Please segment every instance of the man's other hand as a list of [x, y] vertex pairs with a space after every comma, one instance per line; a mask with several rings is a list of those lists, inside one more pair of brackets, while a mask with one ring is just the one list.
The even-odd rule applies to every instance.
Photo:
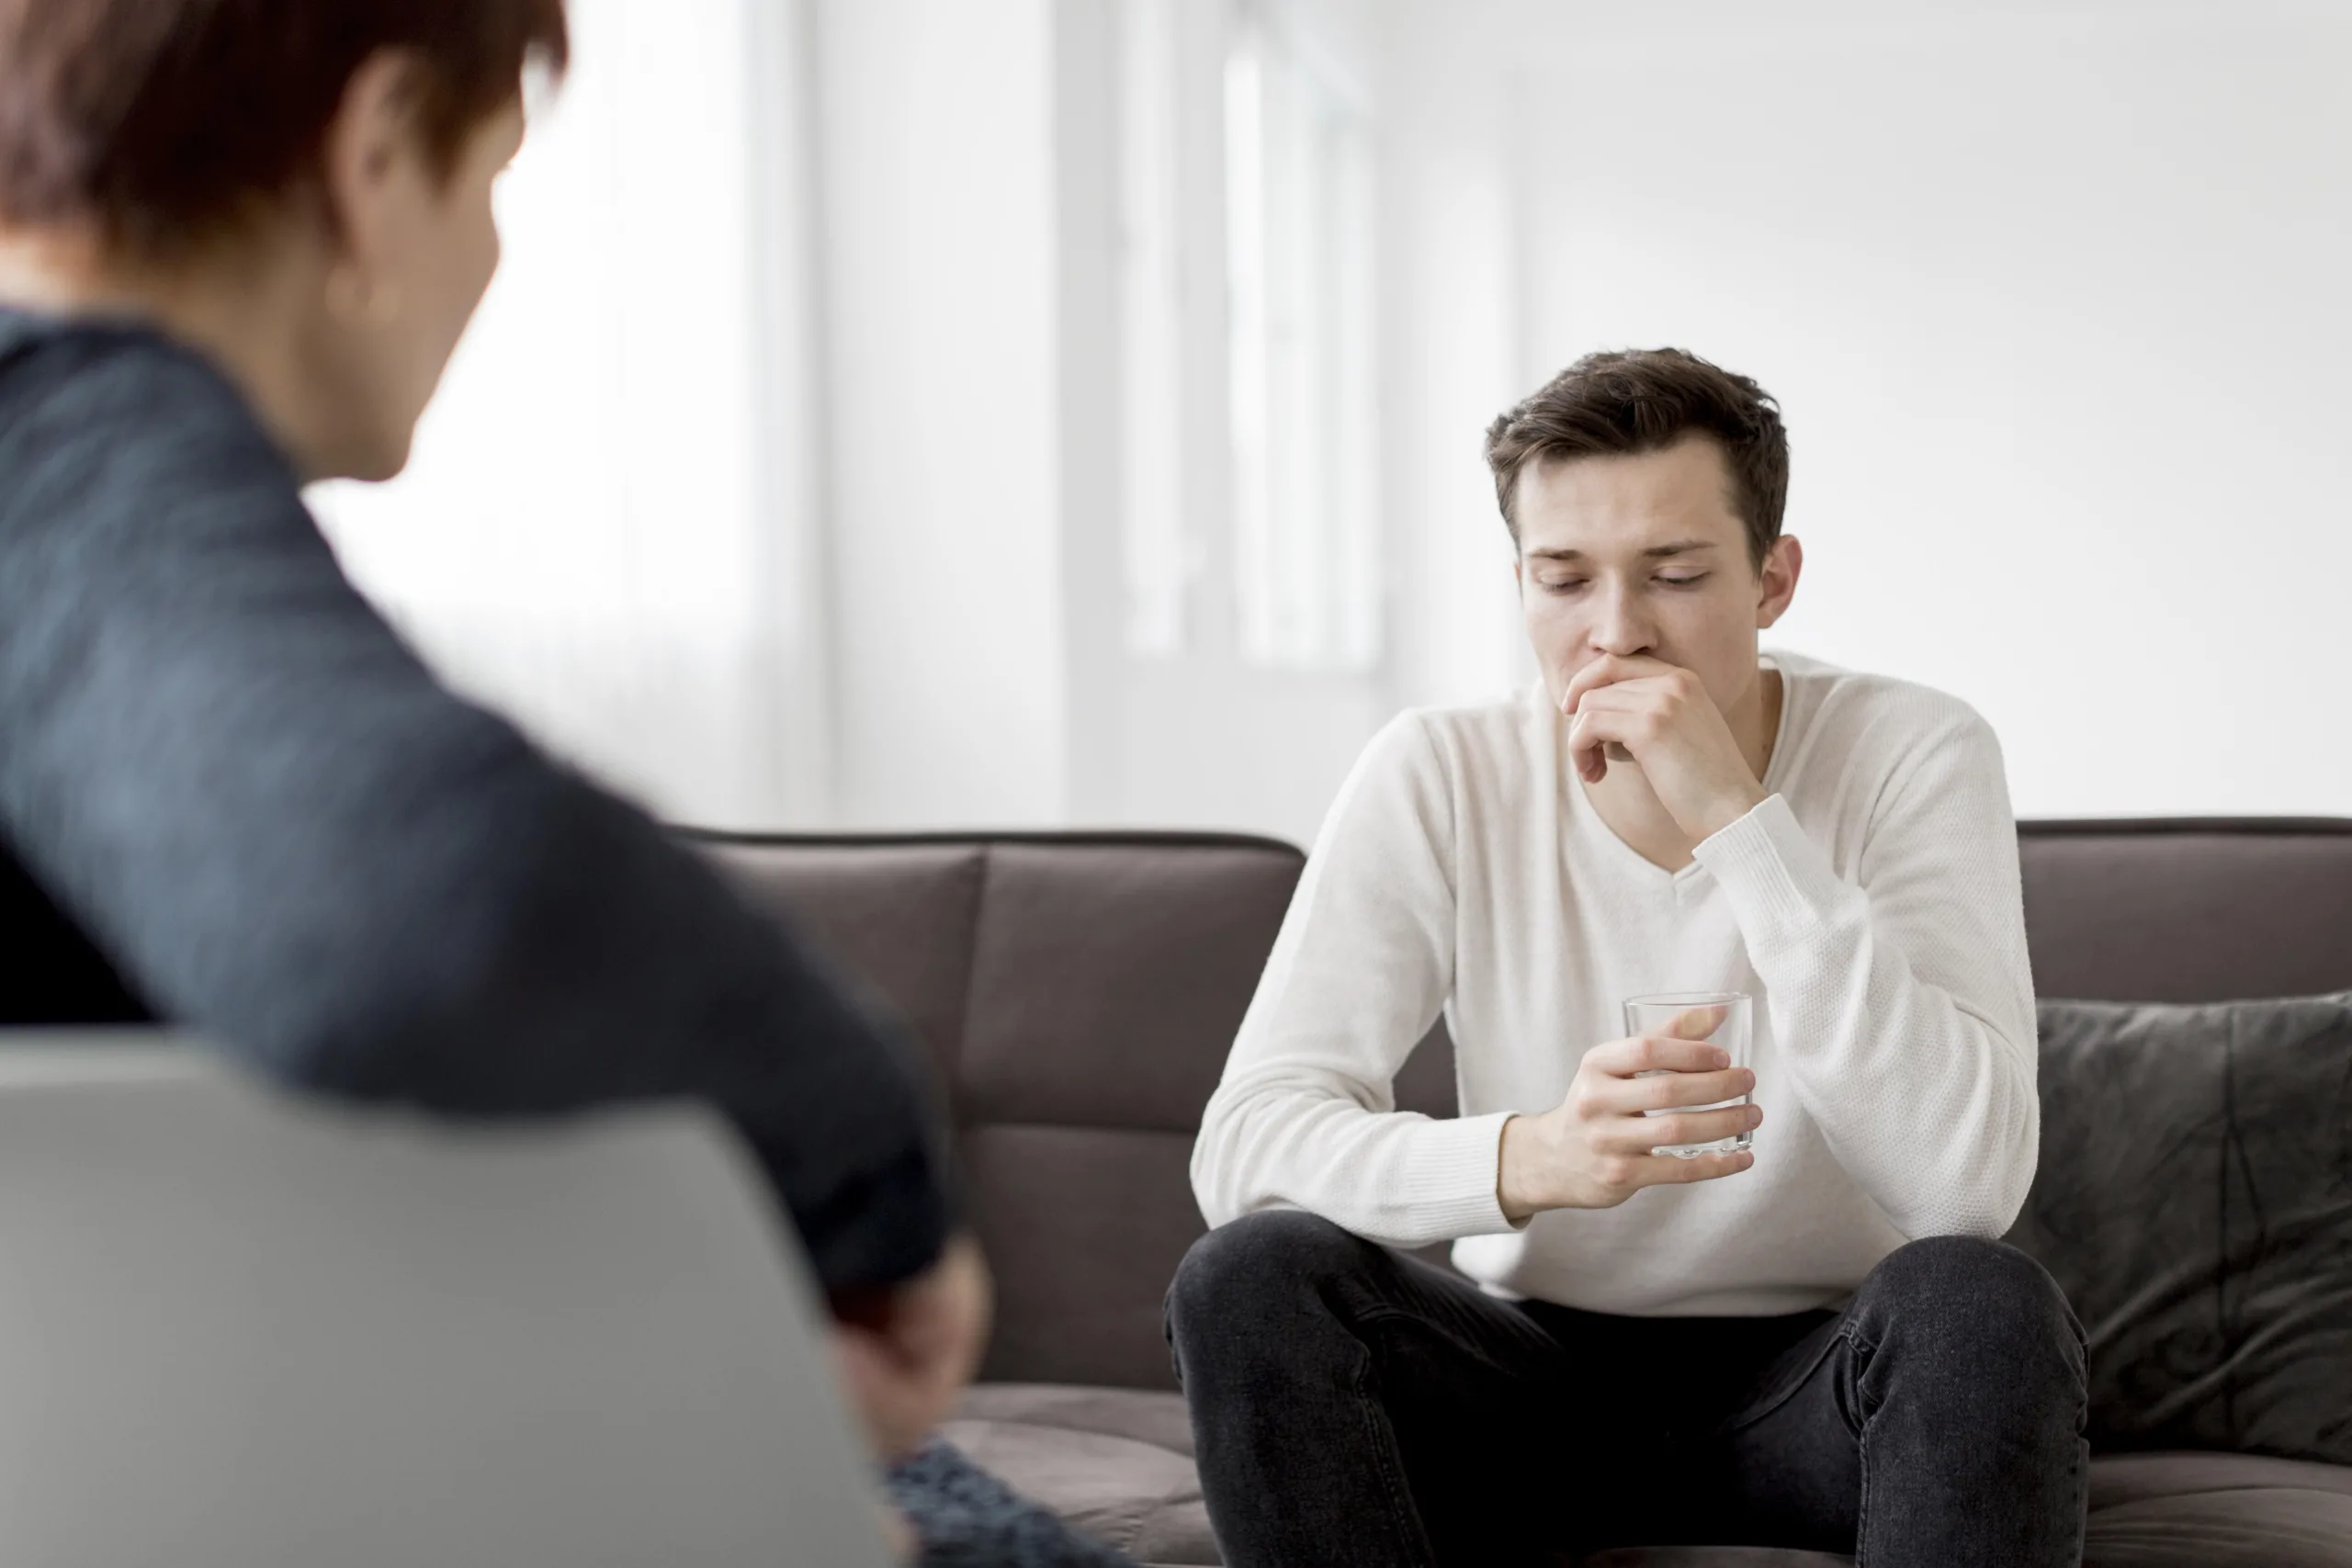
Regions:
[[968, 1235], [957, 1235], [928, 1271], [889, 1289], [837, 1292], [832, 1300], [834, 1359], [851, 1409], [860, 1418], [876, 1458], [888, 1463], [918, 1450], [953, 1406], [976, 1371], [987, 1339], [991, 1306], [991, 1282], [978, 1246]]
[[1604, 655], [1585, 665], [1573, 676], [1562, 696], [1561, 711], [1570, 718], [1570, 756], [1578, 774], [1589, 784], [1605, 778], [1614, 747], [1639, 767], [1659, 801], [1694, 843], [1713, 836], [1768, 798], [1730, 727], [1695, 673], [1656, 659]]
[[[1683, 1158], [1650, 1153], [1655, 1147], [1715, 1142], [1754, 1129], [1762, 1121], [1761, 1108], [1741, 1104], [1707, 1111], [1676, 1110], [1736, 1099], [1754, 1090], [1754, 1072], [1731, 1066], [1728, 1053], [1699, 1037], [1720, 1023], [1720, 1010], [1695, 1009], [1679, 1021], [1675, 1036], [1630, 1037], [1598, 1045], [1586, 1054], [1562, 1105], [1548, 1112], [1513, 1117], [1503, 1125], [1497, 1194], [1503, 1213], [1514, 1224], [1554, 1208], [1613, 1208], [1646, 1186], [1711, 1180], [1749, 1168], [1755, 1156], [1747, 1150]], [[1649, 1117], [1653, 1109], [1674, 1113]]]

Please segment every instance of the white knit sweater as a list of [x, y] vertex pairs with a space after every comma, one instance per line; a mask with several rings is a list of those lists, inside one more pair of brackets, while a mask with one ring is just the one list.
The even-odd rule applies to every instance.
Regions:
[[[1671, 874], [1641, 858], [1600, 819], [1566, 761], [1563, 724], [1539, 685], [1511, 703], [1404, 714], [1370, 743], [1326, 820], [1203, 1126], [1192, 1163], [1195, 1195], [1213, 1225], [1261, 1208], [1305, 1208], [1367, 1237], [1405, 1247], [1453, 1240], [1456, 1265], [1492, 1292], [1611, 1313], [1668, 1315], [1777, 1314], [1835, 1303], [1905, 1240], [1939, 1234], [1997, 1236], [2018, 1211], [2036, 1164], [2036, 1035], [2014, 828], [1996, 737], [1964, 703], [1926, 688], [1779, 653], [1785, 698], [1761, 806], [1696, 847], [1696, 863]], [[1756, 1100], [1767, 1110], [1752, 1169], [1716, 1181], [1646, 1189], [1615, 1210], [1548, 1212], [1514, 1229], [1495, 1192], [1502, 1122], [1558, 1105], [1586, 1049], [1623, 1035], [1621, 999], [1638, 993], [1729, 988], [1755, 993]], [[1394, 1111], [1393, 1075], [1442, 1010], [1454, 1042], [1462, 1117], [1443, 1122]]]

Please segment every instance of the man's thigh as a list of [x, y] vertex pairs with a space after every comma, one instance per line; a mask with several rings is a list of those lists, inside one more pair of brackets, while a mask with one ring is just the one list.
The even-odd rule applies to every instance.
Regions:
[[1398, 1479], [1438, 1562], [1515, 1562], [1529, 1554], [1532, 1535], [1558, 1510], [1566, 1452], [1577, 1431], [1570, 1400], [1577, 1369], [1550, 1333], [1517, 1305], [1487, 1295], [1452, 1271], [1385, 1249], [1310, 1215], [1290, 1213], [1252, 1215], [1211, 1234], [1186, 1259], [1170, 1296], [1170, 1322], [1198, 1433], [1207, 1430], [1203, 1477], [1230, 1459], [1279, 1454], [1280, 1484], [1293, 1490], [1287, 1507], [1313, 1509], [1316, 1491], [1377, 1497]]
[[1400, 1257], [1383, 1300], [1358, 1303], [1357, 1322], [1369, 1355], [1368, 1367], [1439, 1562], [1514, 1563], [1570, 1545], [1582, 1520], [1606, 1499], [1592, 1457], [1608, 1450], [1597, 1412], [1586, 1404], [1597, 1360], [1606, 1360], [1605, 1346], [1565, 1343], [1518, 1305], [1486, 1295], [1453, 1274]]
[[[1875, 1266], [1842, 1313], [1796, 1343], [1761, 1375], [1747, 1404], [1723, 1427], [1708, 1460], [1721, 1469], [1728, 1533], [1716, 1539], [1852, 1552], [1867, 1518], [1872, 1551], [1922, 1536], [1949, 1542], [1955, 1560], [2039, 1561], [2080, 1528], [2080, 1331], [2049, 1275], [2011, 1248], [1972, 1238], [1935, 1237], [1905, 1245]], [[1973, 1549], [1956, 1543], [1983, 1524]], [[2007, 1535], [1987, 1520], [2010, 1520]]]

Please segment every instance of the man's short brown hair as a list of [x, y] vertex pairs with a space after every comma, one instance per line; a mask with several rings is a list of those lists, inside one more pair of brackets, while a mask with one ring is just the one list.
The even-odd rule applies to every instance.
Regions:
[[420, 63], [418, 124], [429, 152], [447, 174], [473, 128], [514, 98], [534, 60], [560, 72], [569, 51], [564, 0], [0, 0], [0, 222], [19, 226], [94, 223], [103, 243], [127, 254], [155, 259], [186, 251], [292, 186], [311, 171], [353, 75], [371, 54], [385, 48], [410, 51]]
[[1782, 525], [1789, 469], [1788, 444], [1778, 404], [1758, 383], [1680, 349], [1664, 348], [1589, 354], [1495, 420], [1487, 432], [1486, 451], [1502, 514], [1515, 544], [1520, 536], [1514, 510], [1519, 477], [1529, 463], [1594, 456], [1646, 454], [1697, 434], [1713, 438], [1723, 453], [1732, 483], [1732, 505], [1746, 525], [1752, 560], [1759, 568]]

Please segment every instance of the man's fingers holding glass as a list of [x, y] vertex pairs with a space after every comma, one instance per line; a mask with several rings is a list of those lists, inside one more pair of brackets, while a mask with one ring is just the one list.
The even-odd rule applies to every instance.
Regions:
[[1673, 1072], [1635, 1078], [1602, 1080], [1587, 1099], [1592, 1110], [1603, 1114], [1634, 1116], [1687, 1107], [1717, 1105], [1753, 1093], [1756, 1078], [1751, 1069], [1740, 1067], [1706, 1072]]
[[1751, 1151], [1740, 1150], [1728, 1154], [1710, 1153], [1689, 1158], [1644, 1155], [1634, 1161], [1639, 1167], [1638, 1186], [1686, 1184], [1727, 1177], [1747, 1169], [1755, 1162]]
[[1710, 1111], [1693, 1111], [1652, 1116], [1638, 1115], [1617, 1118], [1595, 1131], [1594, 1146], [1610, 1153], [1647, 1155], [1652, 1148], [1702, 1145], [1732, 1139], [1755, 1129], [1762, 1120], [1761, 1109], [1751, 1105], [1736, 1105]]
[[1709, 1039], [1725, 1022], [1730, 1010], [1727, 1006], [1718, 1003], [1693, 1006], [1678, 1014], [1661, 1032], [1661, 1037], [1690, 1041]]
[[[1754, 1092], [1755, 1074], [1747, 1067], [1731, 1066], [1729, 1054], [1699, 1037], [1721, 1026], [1725, 1009], [1702, 1005], [1678, 1014], [1666, 1033], [1634, 1036], [1604, 1044], [1589, 1053], [1569, 1094], [1567, 1111], [1584, 1123], [1583, 1138], [1594, 1151], [1627, 1167], [1605, 1179], [1610, 1186], [1702, 1179], [1747, 1168], [1753, 1161], [1745, 1156], [1707, 1162], [1696, 1176], [1649, 1168], [1649, 1151], [1730, 1141], [1751, 1133], [1763, 1121], [1760, 1108], [1734, 1102]], [[1668, 1159], [1666, 1164], [1689, 1164], [1687, 1159]]]
[[[1730, 1067], [1731, 1055], [1721, 1047], [1686, 1033], [1682, 1038], [1670, 1035], [1644, 1035], [1611, 1041], [1592, 1048], [1583, 1058], [1579, 1078], [1597, 1074], [1623, 1078], [1652, 1072], [1679, 1073], [1705, 1072]], [[1691, 1012], [1720, 1012], [1721, 1009], [1702, 1009]], [[1685, 1014], [1680, 1025], [1693, 1015]]]

